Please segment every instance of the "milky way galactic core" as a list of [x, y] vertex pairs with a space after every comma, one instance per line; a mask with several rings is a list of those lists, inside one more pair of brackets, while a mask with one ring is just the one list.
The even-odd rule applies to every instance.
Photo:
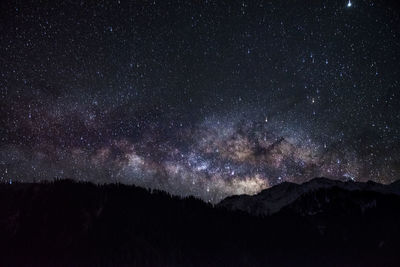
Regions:
[[285, 181], [301, 183], [318, 176], [349, 181], [393, 182], [400, 177], [400, 13], [396, 2], [345, 1], [149, 1], [74, 2], [46, 3], [22, 1], [1, 4], [0, 71], [0, 179], [4, 182], [70, 179], [100, 183], [118, 182], [160, 189], [182, 196], [193, 195], [214, 203], [232, 194], [252, 194]]

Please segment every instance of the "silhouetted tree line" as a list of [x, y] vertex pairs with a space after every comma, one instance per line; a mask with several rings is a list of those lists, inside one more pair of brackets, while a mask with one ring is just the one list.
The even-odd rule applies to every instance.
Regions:
[[[393, 195], [384, 195], [372, 192], [350, 192], [337, 188], [320, 190], [304, 196], [275, 215], [266, 217], [256, 217], [240, 212], [234, 212], [215, 207], [193, 197], [179, 198], [160, 191], [151, 191], [138, 187], [119, 184], [99, 185], [63, 180], [52, 183], [32, 184], [17, 183], [11, 184], [0, 184], [0, 266], [395, 266], [399, 264], [400, 232], [400, 197]], [[372, 204], [362, 208], [356, 203], [364, 203], [366, 199]]]

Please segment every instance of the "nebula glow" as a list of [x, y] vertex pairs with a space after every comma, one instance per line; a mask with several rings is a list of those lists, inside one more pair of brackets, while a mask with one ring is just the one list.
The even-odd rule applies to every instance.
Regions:
[[[371, 168], [360, 161], [357, 151], [353, 151], [348, 148], [338, 150], [335, 143], [329, 144], [314, 143], [312, 139], [304, 139], [301, 135], [284, 133], [263, 120], [253, 121], [238, 117], [228, 120], [224, 117], [207, 119], [193, 127], [177, 132], [177, 136], [162, 141], [155, 130], [150, 130], [137, 141], [127, 138], [106, 139], [108, 141], [97, 145], [86, 145], [83, 139], [82, 143], [65, 146], [54, 145], [52, 140], [35, 144], [32, 148], [25, 150], [16, 145], [2, 146], [2, 181], [15, 180], [24, 181], [69, 178], [100, 183], [120, 182], [165, 190], [171, 193], [184, 196], [193, 195], [215, 203], [227, 196], [235, 194], [254, 194], [277, 183], [288, 181], [300, 183], [318, 176], [346, 180], [363, 180], [374, 179]], [[61, 125], [65, 124], [62, 118], [57, 118], [48, 126], [55, 127], [61, 119]], [[33, 123], [28, 125], [30, 133], [40, 126]], [[97, 131], [96, 121], [92, 121], [90, 130]], [[376, 166], [377, 170], [383, 171], [382, 166]], [[390, 177], [391, 173], [387, 172], [385, 177]]]

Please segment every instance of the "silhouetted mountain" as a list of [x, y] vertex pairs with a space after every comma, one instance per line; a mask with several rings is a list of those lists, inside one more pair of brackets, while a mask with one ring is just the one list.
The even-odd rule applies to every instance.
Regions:
[[[327, 186], [338, 182], [318, 179], [304, 185], [284, 183], [259, 194], [267, 194], [287, 204], [280, 211], [270, 216], [257, 216], [216, 207], [193, 198], [180, 199], [159, 191], [149, 191], [138, 187], [115, 184], [99, 186], [88, 183], [76, 183], [69, 181], [39, 184], [0, 184], [0, 266], [398, 266], [400, 259], [400, 197], [380, 189], [387, 187], [377, 184], [354, 184], [343, 186]], [[286, 195], [298, 194], [299, 191], [305, 191], [292, 201]]]
[[400, 180], [399, 180], [395, 182], [393, 182], [393, 183], [389, 185], [389, 187], [392, 192], [392, 193], [400, 195]]
[[269, 215], [277, 212], [286, 206], [292, 203], [305, 194], [322, 189], [332, 188], [336, 187], [351, 191], [371, 191], [386, 194], [400, 194], [400, 183], [398, 182], [388, 185], [379, 184], [371, 181], [366, 183], [354, 182], [344, 182], [337, 180], [333, 180], [325, 178], [315, 178], [306, 183], [300, 184], [285, 182], [271, 188], [262, 191], [254, 196], [244, 195], [231, 196], [221, 201], [218, 206], [227, 208], [231, 210], [239, 210], [247, 212], [254, 215]]

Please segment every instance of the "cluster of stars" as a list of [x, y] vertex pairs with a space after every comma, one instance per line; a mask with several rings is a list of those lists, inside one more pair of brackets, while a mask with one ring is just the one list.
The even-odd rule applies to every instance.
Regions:
[[202, 1], [195, 2], [153, 1], [142, 3], [103, 2], [51, 3], [44, 5], [29, 2], [7, 3], [2, 9], [3, 27], [0, 50], [0, 180], [4, 182], [49, 180], [65, 178], [103, 183], [120, 182], [162, 189], [178, 195], [195, 195], [213, 203], [231, 194], [251, 194], [285, 181], [300, 183], [321, 175], [333, 179], [389, 183], [400, 177], [400, 120], [399, 13], [388, 3], [348, 0], [305, 4], [300, 1], [285, 3]]

